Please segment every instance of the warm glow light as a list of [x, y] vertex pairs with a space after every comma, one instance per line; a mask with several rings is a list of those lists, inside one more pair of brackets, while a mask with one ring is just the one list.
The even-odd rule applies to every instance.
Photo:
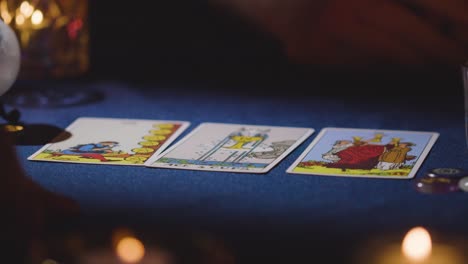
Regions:
[[10, 24], [11, 20], [12, 20], [12, 16], [10, 14], [8, 10], [7, 1], [1, 1], [0, 4], [0, 15], [3, 20], [6, 24]]
[[116, 252], [119, 258], [123, 261], [127, 263], [136, 263], [140, 261], [143, 257], [145, 253], [144, 245], [137, 239], [133, 237], [125, 237], [119, 241], [116, 247]]
[[41, 24], [43, 20], [43, 13], [39, 10], [35, 10], [32, 15], [31, 20], [32, 24], [37, 25]]
[[17, 125], [5, 125], [5, 130], [9, 132], [16, 132], [21, 131], [25, 128], [23, 126]]
[[6, 24], [10, 24], [11, 20], [12, 20], [12, 16], [7, 12], [5, 11], [1, 11], [1, 16], [3, 20]]
[[25, 19], [23, 15], [20, 14], [15, 17], [15, 21], [17, 25], [23, 25], [25, 21]]
[[58, 264], [58, 262], [54, 260], [50, 259], [46, 259], [40, 264]]
[[8, 12], [8, 8], [7, 3], [6, 1], [1, 1], [0, 4], [0, 11], [3, 12]]
[[57, 3], [56, 3], [53, 1], [51, 1], [49, 7], [49, 13], [51, 17], [56, 18], [60, 17], [61, 16], [61, 12], [59, 7], [58, 7]]
[[427, 258], [431, 253], [432, 249], [432, 245], [431, 238], [427, 230], [421, 227], [415, 227], [408, 232], [404, 238], [402, 244], [402, 251], [405, 256], [410, 259], [414, 261], [421, 261]]
[[23, 1], [20, 6], [20, 11], [26, 18], [30, 17], [33, 13], [34, 9], [35, 8], [26, 1]]

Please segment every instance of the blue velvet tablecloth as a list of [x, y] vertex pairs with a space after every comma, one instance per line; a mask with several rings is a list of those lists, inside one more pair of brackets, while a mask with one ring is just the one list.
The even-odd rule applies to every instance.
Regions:
[[[119, 82], [101, 82], [81, 85], [87, 89], [102, 92], [104, 96], [102, 101], [82, 105], [50, 108], [21, 108], [23, 122], [30, 124], [49, 124], [64, 128], [78, 117], [96, 117], [183, 120], [191, 121], [191, 125], [182, 136], [202, 122], [217, 122], [306, 127], [314, 128], [316, 132], [267, 174], [248, 174], [160, 169], [150, 169], [142, 167], [38, 162], [28, 161], [27, 157], [43, 146], [35, 145], [17, 146], [18, 154], [25, 171], [31, 178], [45, 188], [76, 200], [81, 207], [83, 216], [105, 222], [120, 219], [128, 223], [159, 224], [163, 223], [236, 234], [256, 234], [280, 240], [283, 246], [293, 243], [277, 238], [291, 234], [299, 234], [303, 241], [318, 239], [324, 243], [326, 234], [333, 238], [361, 239], [375, 234], [406, 230], [414, 226], [424, 226], [431, 230], [452, 234], [467, 236], [466, 222], [468, 218], [468, 194], [461, 192], [437, 195], [417, 193], [413, 187], [414, 180], [393, 180], [285, 174], [288, 167], [324, 127], [336, 127], [427, 131], [439, 132], [440, 136], [416, 175], [418, 179], [431, 168], [444, 167], [468, 168], [468, 150], [465, 139], [463, 101], [456, 98], [409, 96], [376, 90], [373, 96], [302, 96], [297, 92], [291, 95], [287, 88], [273, 96], [240, 90], [200, 90], [160, 85], [136, 85]], [[65, 82], [61, 89], [77, 89], [77, 84], [69, 88]], [[271, 243], [264, 252], [275, 248]]]

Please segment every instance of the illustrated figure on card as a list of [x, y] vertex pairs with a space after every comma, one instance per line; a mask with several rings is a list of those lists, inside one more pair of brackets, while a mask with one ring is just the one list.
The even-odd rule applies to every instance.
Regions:
[[197, 159], [198, 160], [202, 161], [219, 160], [223, 160], [223, 162], [240, 162], [245, 158], [261, 144], [268, 138], [268, 134], [269, 130], [247, 129], [243, 127], [237, 131], [232, 133], [218, 143], [211, 149]]
[[381, 154], [379, 158], [379, 162], [376, 167], [381, 170], [385, 170], [400, 169], [404, 166], [406, 162], [414, 159], [417, 157], [414, 155], [407, 155], [412, 150], [411, 146], [415, 146], [415, 144], [411, 142], [403, 142], [399, 143], [394, 144], [396, 145], [391, 145], [385, 149], [384, 153]]
[[105, 162], [110, 161], [103, 154], [119, 154], [122, 152], [113, 150], [114, 147], [118, 146], [118, 142], [114, 141], [102, 141], [97, 143], [79, 144], [64, 150], [55, 152], [53, 156], [70, 155], [77, 155], [84, 158], [97, 159], [101, 161], [101, 162]]
[[[354, 136], [352, 141], [344, 139], [337, 140], [332, 148], [334, 160], [324, 166], [331, 168], [339, 168], [343, 170], [350, 169], [356, 169], [369, 170], [376, 167], [380, 156], [385, 151], [385, 146], [381, 144], [382, 134], [378, 133], [373, 138], [366, 140], [362, 140], [362, 137]], [[323, 156], [330, 155], [328, 152]]]
[[202, 123], [188, 135], [166, 151], [160, 155], [153, 157], [144, 164], [150, 167], [215, 171], [238, 172], [249, 173], [266, 173], [282, 159], [288, 155], [291, 151], [313, 133], [313, 129], [308, 128], [268, 126], [216, 123]]

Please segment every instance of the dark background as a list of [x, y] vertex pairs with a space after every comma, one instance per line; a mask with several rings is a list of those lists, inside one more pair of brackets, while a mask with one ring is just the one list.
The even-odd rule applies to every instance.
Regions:
[[[106, 80], [110, 79], [140, 83], [149, 83], [182, 84], [188, 89], [214, 89], [218, 91], [226, 91], [232, 88], [262, 93], [285, 94], [284, 87], [288, 87], [288, 93], [297, 93], [303, 95], [327, 94], [332, 95], [339, 93], [347, 95], [365, 94], [372, 95], [367, 90], [391, 91], [404, 96], [441, 97], [461, 97], [461, 78], [459, 65], [419, 65], [415, 67], [405, 67], [405, 65], [383, 65], [364, 67], [356, 67], [349, 65], [326, 67], [319, 65], [292, 62], [285, 53], [280, 40], [256, 26], [232, 10], [215, 6], [207, 1], [155, 1], [151, 3], [133, 3], [121, 1], [89, 1], [90, 43], [90, 68], [85, 77], [91, 80]], [[328, 88], [318, 90], [317, 86]], [[442, 91], [439, 87], [448, 87]]]
[[90, 76], [97, 78], [115, 78], [140, 81], [196, 80], [253, 79], [265, 78], [283, 72], [289, 66], [278, 42], [266, 33], [256, 28], [239, 16], [225, 9], [216, 8], [205, 1], [156, 1], [147, 6], [143, 3], [129, 3], [122, 1], [90, 1], [91, 61]]

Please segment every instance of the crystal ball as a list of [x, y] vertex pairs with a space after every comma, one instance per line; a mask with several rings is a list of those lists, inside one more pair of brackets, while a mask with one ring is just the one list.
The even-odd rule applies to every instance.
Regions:
[[19, 43], [15, 33], [10, 27], [1, 20], [0, 21], [0, 96], [6, 93], [11, 87], [15, 81], [19, 72], [21, 55]]

